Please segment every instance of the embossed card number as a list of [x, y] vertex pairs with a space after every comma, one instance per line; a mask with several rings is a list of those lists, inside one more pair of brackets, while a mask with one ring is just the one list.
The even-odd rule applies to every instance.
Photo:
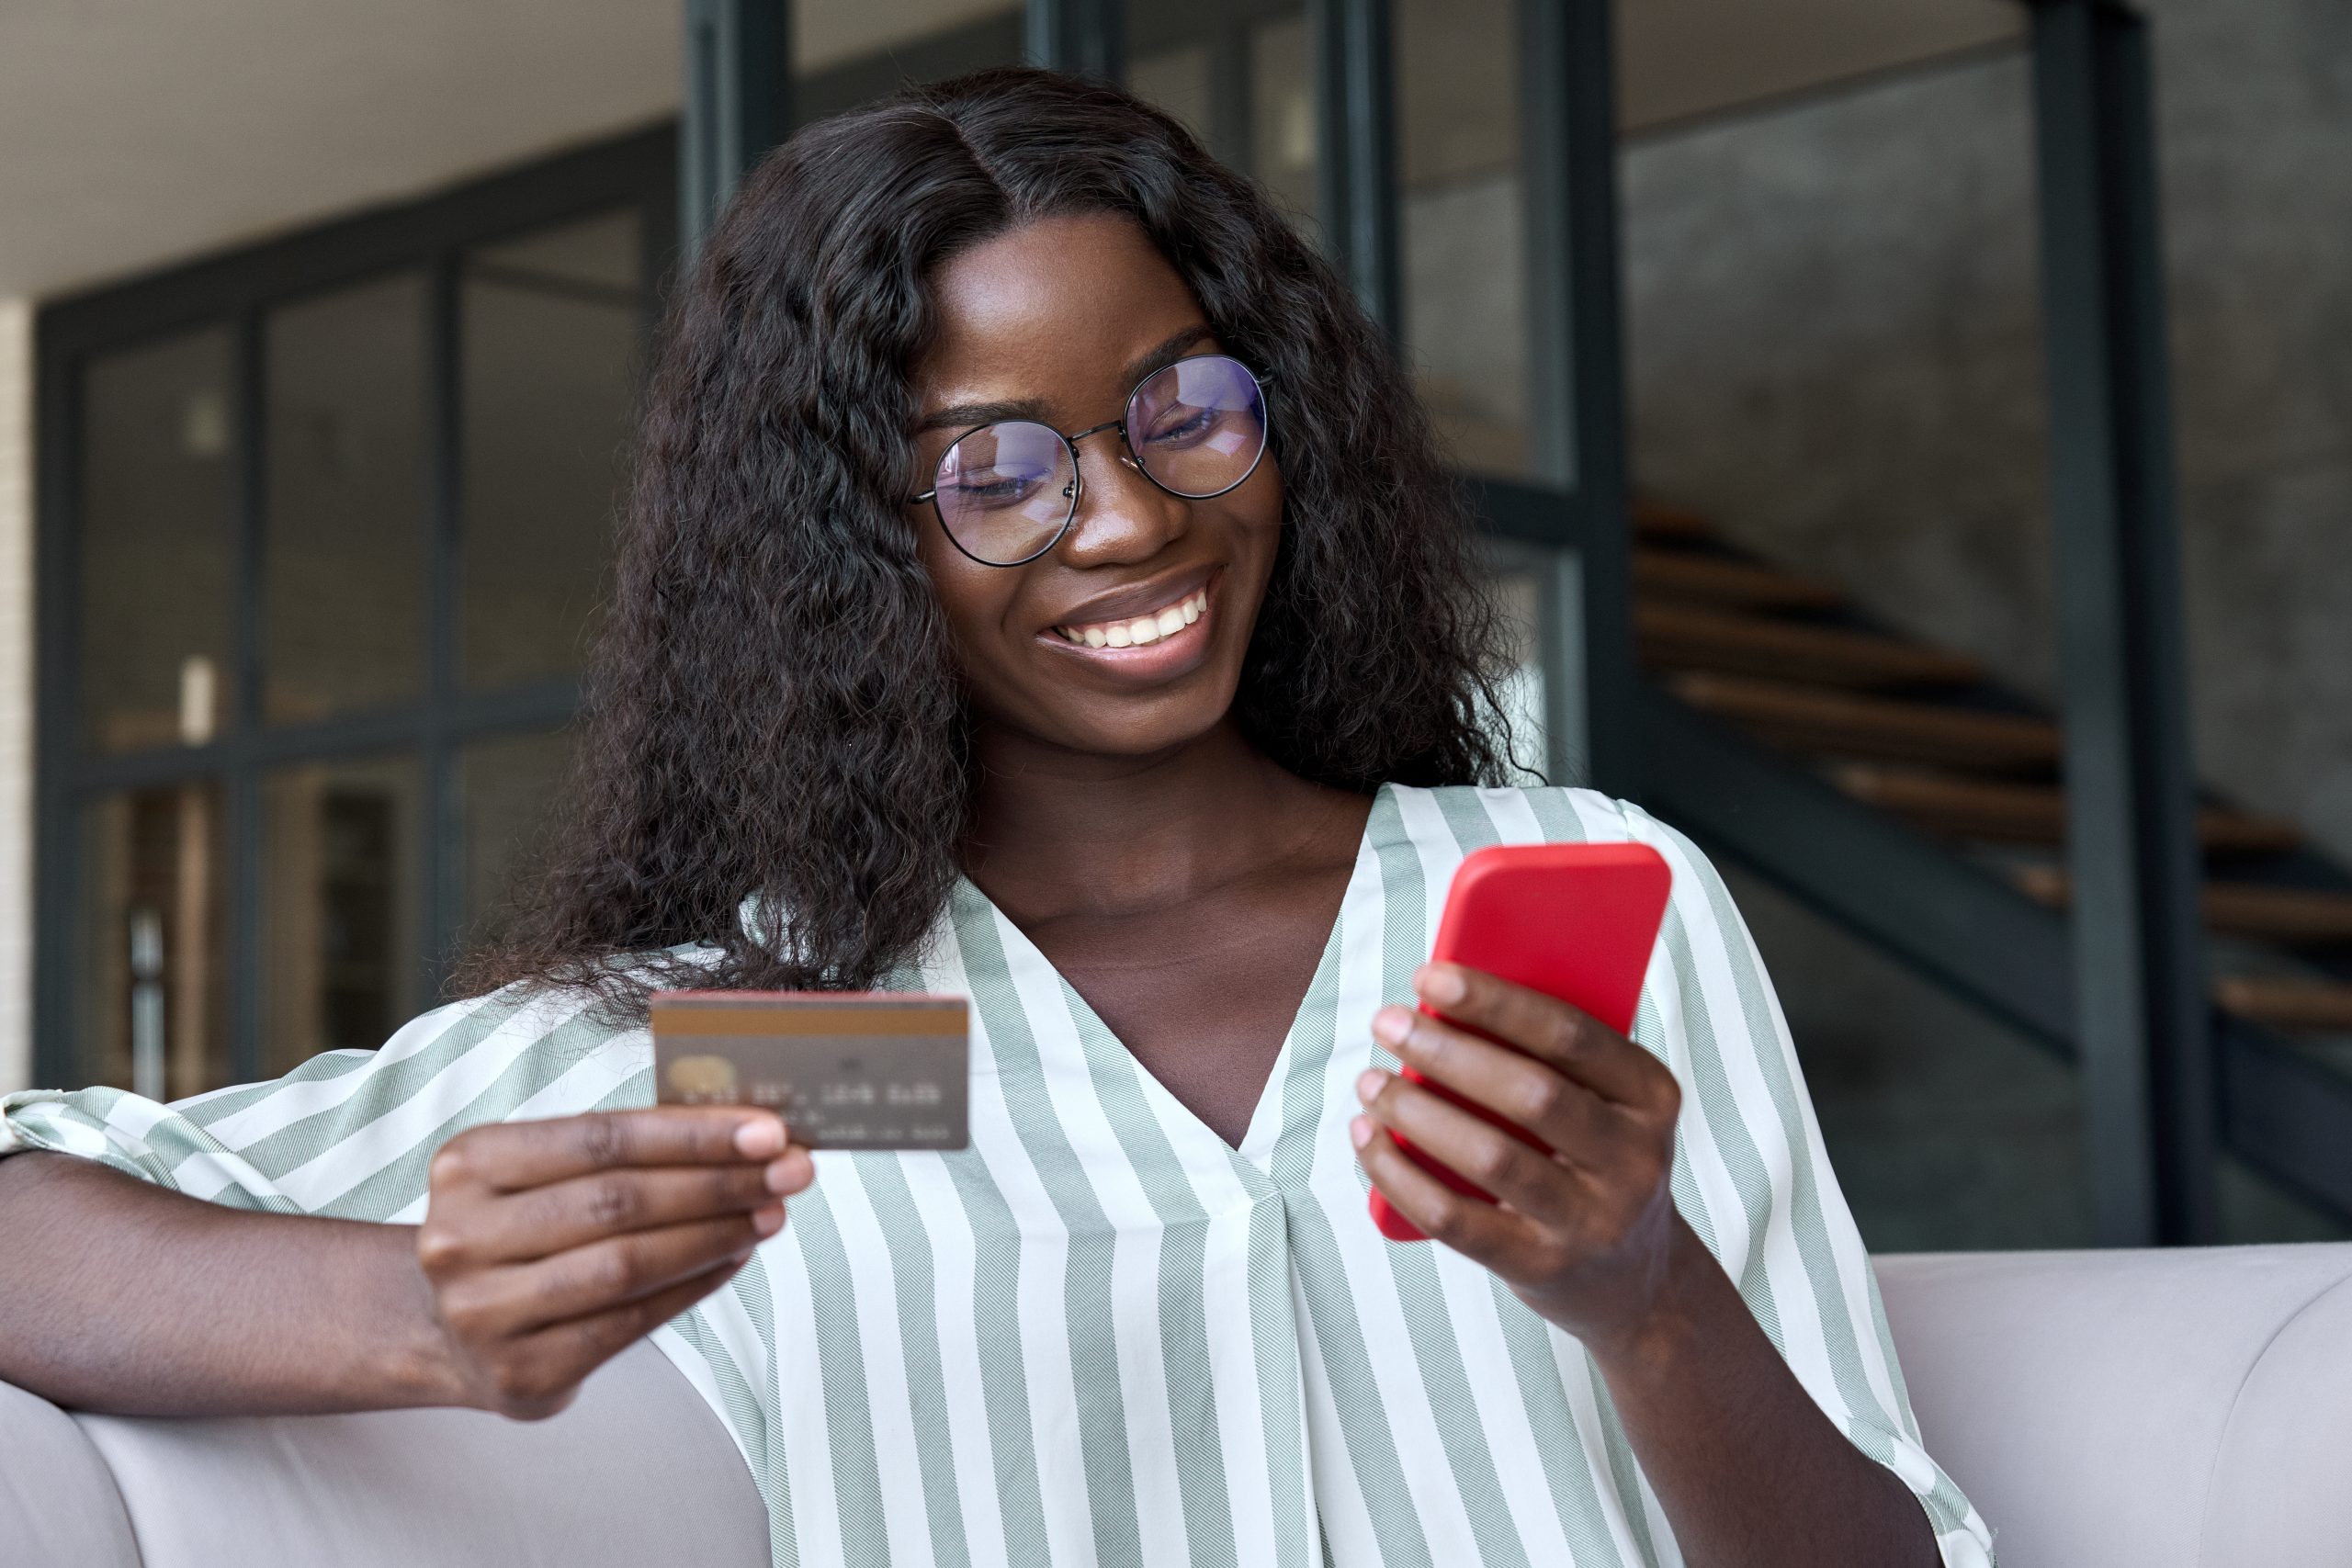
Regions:
[[659, 992], [650, 1004], [658, 1098], [664, 1104], [745, 1103], [774, 1107], [786, 1116], [797, 1143], [825, 1149], [950, 1149], [966, 1147], [968, 1086], [968, 1009], [965, 998], [901, 994], [692, 992]]

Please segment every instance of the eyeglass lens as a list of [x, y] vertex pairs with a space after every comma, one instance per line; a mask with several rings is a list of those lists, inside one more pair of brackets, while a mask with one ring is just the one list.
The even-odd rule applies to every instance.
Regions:
[[[1019, 564], [1048, 548], [1074, 513], [1079, 488], [1071, 447], [1059, 433], [1039, 423], [1009, 420], [962, 435], [943, 456], [936, 475], [935, 499], [941, 519], [959, 548], [985, 563]], [[1232, 489], [1251, 473], [1265, 447], [1266, 423], [1261, 392], [1254, 377], [1238, 362], [1216, 355], [1182, 360], [1150, 376], [1133, 391], [1125, 414], [1128, 446], [1144, 472], [1164, 490], [1187, 499], [1204, 499]]]

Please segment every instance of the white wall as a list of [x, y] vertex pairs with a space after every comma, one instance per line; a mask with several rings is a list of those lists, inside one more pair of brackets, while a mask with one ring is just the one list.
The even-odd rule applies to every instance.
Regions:
[[28, 1086], [32, 1072], [30, 1031], [32, 727], [33, 704], [32, 611], [34, 590], [32, 561], [32, 308], [27, 300], [0, 300], [0, 1093]]

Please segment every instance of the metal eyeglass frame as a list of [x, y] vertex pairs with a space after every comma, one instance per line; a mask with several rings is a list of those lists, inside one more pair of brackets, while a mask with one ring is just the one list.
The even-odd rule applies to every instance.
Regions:
[[[940, 467], [962, 440], [999, 423], [1029, 423], [1050, 432], [1060, 439], [1069, 454], [1073, 478], [1067, 489], [1069, 505], [1063, 521], [1043, 545], [1029, 554], [1012, 561], [993, 561], [977, 555], [957, 538], [937, 501], [938, 486], [908, 499], [906, 505], [930, 503], [938, 525], [958, 552], [978, 564], [1008, 568], [1027, 564], [1052, 550], [1073, 525], [1083, 496], [1083, 465], [1077, 443], [1107, 430], [1118, 430], [1125, 451], [1122, 459], [1165, 493], [1187, 501], [1209, 500], [1229, 492], [1247, 481], [1261, 463], [1272, 443], [1272, 415], [1265, 384], [1269, 378], [1230, 354], [1188, 355], [1149, 372], [1132, 388], [1120, 417], [1073, 434], [1061, 433], [1040, 420], [990, 421], [960, 432], [942, 453]], [[1212, 358], [1224, 360], [1238, 368], [1256, 388], [1263, 427], [1260, 446], [1248, 469], [1230, 483], [1215, 491], [1193, 494], [1175, 490], [1152, 474], [1134, 447], [1126, 428], [1136, 398], [1150, 381], [1185, 364]]]

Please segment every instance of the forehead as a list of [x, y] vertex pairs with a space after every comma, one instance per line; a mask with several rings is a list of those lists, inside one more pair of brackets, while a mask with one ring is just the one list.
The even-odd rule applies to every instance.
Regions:
[[1088, 396], [1139, 355], [1205, 318], [1182, 280], [1136, 225], [1120, 217], [1090, 215], [1040, 220], [1007, 231], [960, 254], [940, 267], [932, 281], [936, 327], [933, 340], [914, 369], [914, 389], [921, 403], [933, 405], [976, 398]]

